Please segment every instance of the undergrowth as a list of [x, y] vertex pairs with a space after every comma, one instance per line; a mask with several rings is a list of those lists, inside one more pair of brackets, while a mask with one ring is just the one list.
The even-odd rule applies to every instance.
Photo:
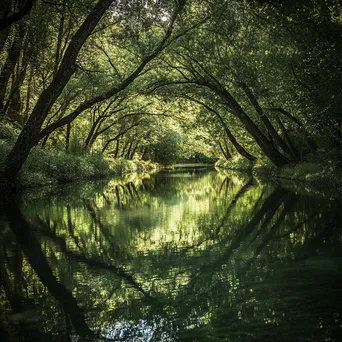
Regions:
[[[106, 158], [100, 154], [92, 154], [88, 153], [78, 154], [69, 153], [64, 151], [46, 150], [38, 146], [32, 149], [28, 158], [24, 164], [19, 177], [20, 183], [25, 187], [41, 186], [46, 184], [67, 183], [77, 180], [98, 179], [116, 175], [122, 175], [135, 172], [150, 172], [157, 169], [157, 165], [153, 163], [142, 161], [134, 161], [122, 159], [116, 159]], [[11, 149], [12, 145], [10, 142], [0, 141], [0, 169], [3, 168], [5, 159]]]
[[290, 164], [282, 168], [275, 167], [267, 158], [259, 158], [254, 164], [241, 157], [235, 157], [228, 161], [220, 159], [216, 164], [216, 167], [248, 172], [262, 179], [278, 178], [286, 180], [304, 182], [312, 185], [318, 188], [336, 189], [338, 191], [342, 192], [342, 176], [340, 172], [341, 166], [341, 158], [338, 149], [323, 150], [323, 149], [308, 155], [299, 163]]

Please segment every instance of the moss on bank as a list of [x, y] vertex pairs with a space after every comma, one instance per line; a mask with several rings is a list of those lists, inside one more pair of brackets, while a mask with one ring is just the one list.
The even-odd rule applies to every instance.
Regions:
[[[106, 158], [99, 154], [91, 154], [87, 153], [81, 154], [74, 154], [62, 151], [57, 151], [45, 150], [36, 145], [32, 150], [20, 173], [19, 180], [24, 188], [53, 184], [68, 183], [77, 180], [98, 179], [116, 175], [123, 175], [136, 172], [152, 172], [158, 169], [158, 165], [154, 163], [144, 161]], [[4, 141], [0, 141], [0, 171], [3, 167], [4, 161], [11, 148], [11, 144]]]

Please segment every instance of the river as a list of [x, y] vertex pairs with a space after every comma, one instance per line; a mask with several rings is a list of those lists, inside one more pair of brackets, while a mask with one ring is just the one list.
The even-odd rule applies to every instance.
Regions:
[[294, 192], [272, 185], [262, 184], [244, 175], [216, 172], [205, 168], [184, 170], [167, 171], [144, 177], [131, 176], [124, 179], [73, 184], [61, 187], [32, 190], [26, 193], [15, 203], [11, 203], [3, 210], [0, 222], [0, 341], [233, 341], [342, 341], [342, 214], [340, 202], [328, 196], [311, 196], [300, 191]]

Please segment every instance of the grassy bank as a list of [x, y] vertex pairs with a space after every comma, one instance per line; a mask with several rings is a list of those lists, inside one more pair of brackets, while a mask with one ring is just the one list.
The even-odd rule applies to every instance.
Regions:
[[[98, 179], [116, 175], [123, 175], [136, 172], [151, 172], [157, 169], [159, 165], [145, 161], [105, 158], [100, 154], [89, 154], [91, 153], [76, 154], [60, 151], [46, 150], [36, 146], [31, 152], [28, 159], [21, 170], [19, 178], [20, 182], [24, 188], [33, 187], [51, 184], [59, 184], [68, 183], [77, 180]], [[12, 145], [5, 141], [0, 141], [0, 169], [3, 168], [5, 158], [10, 150]]]
[[260, 159], [255, 163], [250, 163], [244, 158], [236, 158], [229, 161], [220, 160], [216, 163], [216, 167], [220, 168], [246, 172], [264, 181], [285, 184], [301, 185], [322, 192], [328, 192], [340, 196], [342, 195], [342, 184], [341, 161], [338, 155], [338, 151], [320, 151], [312, 155], [307, 156], [301, 163], [295, 164], [291, 164], [283, 168], [278, 168], [265, 159]]

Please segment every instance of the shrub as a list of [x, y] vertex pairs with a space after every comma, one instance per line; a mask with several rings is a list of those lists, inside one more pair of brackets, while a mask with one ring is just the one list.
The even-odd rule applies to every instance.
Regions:
[[153, 158], [154, 161], [163, 165], [168, 166], [174, 164], [178, 160], [181, 149], [181, 134], [175, 131], [171, 131], [169, 132], [165, 132], [159, 137], [157, 142], [152, 146], [151, 146]]
[[[120, 159], [116, 160], [112, 159], [106, 159], [100, 154], [91, 154], [85, 153], [77, 155], [63, 151], [56, 151], [46, 150], [36, 145], [32, 150], [20, 173], [20, 182], [26, 187], [39, 186], [39, 185], [59, 183], [67, 183], [74, 180], [96, 178], [103, 178], [112, 175], [123, 175], [135, 172], [150, 172], [157, 169], [157, 164], [149, 162]], [[0, 168], [3, 168], [4, 162], [6, 157], [12, 148], [11, 144], [0, 140]]]
[[90, 175], [97, 176], [107, 176], [111, 173], [110, 164], [109, 166], [110, 161], [99, 154], [87, 154], [82, 158], [91, 169], [93, 170], [88, 172]]

